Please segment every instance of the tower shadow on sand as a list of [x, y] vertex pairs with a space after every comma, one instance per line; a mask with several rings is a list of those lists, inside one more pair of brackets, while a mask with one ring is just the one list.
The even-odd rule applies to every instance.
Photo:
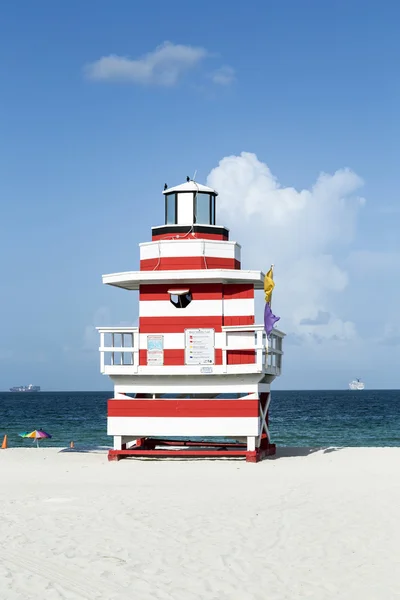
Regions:
[[276, 455], [269, 457], [268, 456], [268, 460], [277, 460], [281, 458], [287, 458], [306, 457], [316, 453], [320, 453], [327, 454], [335, 452], [342, 450], [342, 447], [281, 447], [277, 447]]

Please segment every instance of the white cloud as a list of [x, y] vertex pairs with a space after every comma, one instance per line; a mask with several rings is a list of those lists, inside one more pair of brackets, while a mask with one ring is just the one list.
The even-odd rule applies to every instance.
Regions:
[[334, 255], [337, 248], [349, 245], [354, 237], [357, 215], [365, 200], [355, 195], [364, 182], [351, 169], [342, 169], [332, 174], [321, 174], [311, 189], [298, 190], [281, 186], [266, 164], [259, 161], [255, 154], [244, 152], [239, 156], [230, 156], [221, 160], [218, 167], [212, 170], [208, 177], [208, 184], [219, 191], [219, 221], [231, 228], [232, 234], [243, 246], [244, 268], [259, 268], [265, 271], [274, 262], [276, 286], [273, 296], [273, 310], [281, 316], [280, 326], [288, 332], [307, 340], [321, 340], [326, 339], [347, 340], [357, 337], [354, 323], [341, 319], [335, 310], [335, 294], [343, 292], [348, 284], [348, 274], [337, 264]]
[[220, 85], [229, 85], [235, 81], [235, 71], [232, 67], [228, 66], [222, 66], [211, 74], [211, 78], [214, 83]]
[[86, 74], [90, 79], [100, 81], [111, 81], [128, 82], [145, 85], [150, 84], [165, 86], [173, 86], [185, 72], [197, 66], [208, 54], [205, 48], [176, 44], [166, 41], [154, 50], [136, 59], [115, 55], [105, 56], [85, 67]]

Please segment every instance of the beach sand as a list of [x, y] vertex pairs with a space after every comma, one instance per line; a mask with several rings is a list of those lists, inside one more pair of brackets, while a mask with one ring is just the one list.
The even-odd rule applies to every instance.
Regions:
[[0, 450], [0, 598], [6, 600], [54, 599], [209, 600], [281, 600], [285, 599], [390, 600], [400, 597], [400, 448], [364, 448], [319, 450], [281, 449], [277, 457], [258, 464], [247, 464], [241, 461], [175, 461], [125, 460], [108, 464], [105, 452], [83, 453], [34, 448]]

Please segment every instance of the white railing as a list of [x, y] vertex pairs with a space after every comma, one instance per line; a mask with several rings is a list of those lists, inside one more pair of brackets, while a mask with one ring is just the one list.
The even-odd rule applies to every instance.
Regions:
[[[279, 376], [281, 373], [282, 368], [283, 346], [283, 339], [285, 336], [285, 334], [279, 330], [273, 329], [269, 337], [267, 350], [265, 354], [264, 361], [267, 373], [272, 374]], [[267, 335], [264, 333], [265, 337]]]
[[283, 354], [282, 345], [285, 334], [279, 330], [273, 329], [268, 339], [263, 325], [247, 325], [245, 326], [225, 326], [221, 328], [224, 334], [224, 344], [222, 348], [222, 363], [226, 372], [230, 369], [229, 352], [236, 351], [253, 351], [255, 355], [254, 363], [259, 371], [265, 370], [267, 374], [280, 375], [282, 364], [282, 358]]
[[[245, 326], [226, 326], [222, 327], [223, 340], [222, 345], [222, 365], [211, 365], [207, 372], [218, 374], [225, 373], [256, 372], [279, 376], [281, 372], [283, 352], [282, 348], [283, 338], [285, 334], [274, 328], [268, 340], [263, 325], [247, 325]], [[135, 327], [98, 327], [100, 338], [100, 365], [101, 373], [112, 374], [158, 373], [174, 371], [174, 367], [161, 365], [156, 367], [139, 364], [139, 329]], [[254, 359], [242, 364], [230, 358], [236, 353], [240, 355], [244, 352], [254, 354]], [[177, 373], [187, 372], [192, 374], [197, 371], [203, 372], [205, 367], [184, 365], [176, 368]]]
[[106, 367], [112, 367], [116, 366], [126, 368], [127, 372], [136, 372], [139, 364], [139, 329], [136, 327], [97, 327], [100, 334], [100, 365], [101, 373], [106, 373]]

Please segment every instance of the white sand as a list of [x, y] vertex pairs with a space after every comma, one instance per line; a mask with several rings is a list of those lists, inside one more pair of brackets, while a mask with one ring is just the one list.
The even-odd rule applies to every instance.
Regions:
[[108, 464], [105, 454], [60, 453], [55, 449], [0, 449], [0, 600], [54, 599], [207, 600], [268, 600], [283, 599], [388, 600], [400, 598], [400, 449], [348, 449], [310, 453], [287, 449], [279, 458], [256, 464], [233, 461], [150, 461], [128, 460]]

